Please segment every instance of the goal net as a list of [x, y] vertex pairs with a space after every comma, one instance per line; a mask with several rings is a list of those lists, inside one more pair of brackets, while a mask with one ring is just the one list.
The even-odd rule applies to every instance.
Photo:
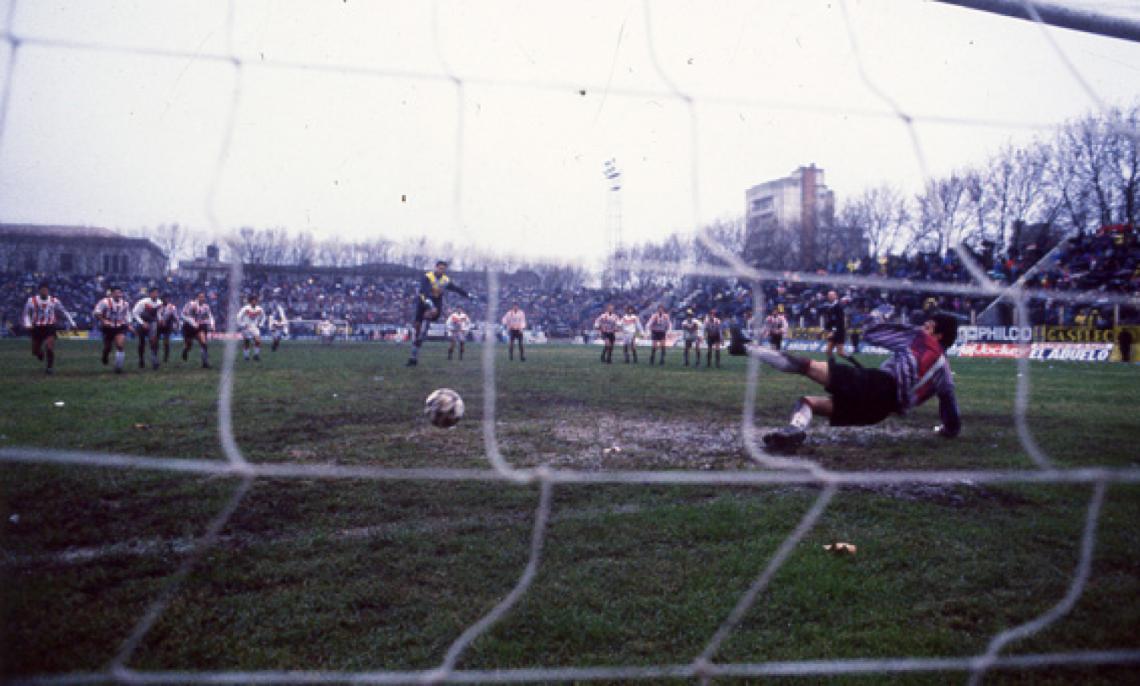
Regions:
[[[739, 432], [752, 464], [743, 469], [593, 470], [512, 464], [499, 445], [495, 345], [481, 346], [483, 406], [468, 410], [481, 423], [485, 462], [479, 468], [250, 461], [234, 431], [234, 368], [240, 341], [227, 339], [217, 395], [217, 433], [226, 461], [9, 445], [0, 448], [0, 462], [224, 477], [237, 484], [100, 671], [28, 675], [26, 682], [62, 684], [116, 680], [134, 683], [386, 683], [662, 680], [957, 672], [978, 683], [990, 670], [1136, 665], [1140, 652], [1134, 644], [1107, 650], [1012, 653], [1006, 648], [1061, 622], [1082, 597], [1092, 572], [1104, 505], [1113, 487], [1140, 482], [1137, 466], [1066, 465], [1036, 440], [1027, 421], [1031, 379], [1040, 373], [1023, 354], [1016, 363], [1016, 402], [1010, 418], [1026, 455], [1025, 464], [989, 469], [846, 470], [764, 450], [754, 411], [762, 377], [759, 360], [748, 358]], [[627, 219], [638, 213], [691, 230], [716, 225], [703, 208], [720, 207], [723, 193], [738, 197], [749, 182], [713, 171], [738, 144], [752, 160], [779, 153], [769, 144], [796, 120], [799, 132], [818, 126], [818, 140], [802, 134], [803, 155], [819, 157], [850, 143], [825, 121], [858, 121], [855, 136], [904, 144], [905, 158], [864, 161], [931, 182], [954, 146], [993, 130], [1041, 132], [1044, 120], [1018, 121], [1008, 113], [943, 114], [954, 98], [980, 94], [944, 94], [920, 112], [895, 94], [946, 75], [887, 68], [907, 50], [928, 50], [918, 37], [898, 34], [864, 3], [755, 3], [723, 8], [643, 2], [564, 7], [434, 2], [399, 8], [350, 2], [298, 6], [237, 0], [175, 11], [149, 36], [134, 35], [139, 19], [119, 5], [69, 5], [54, 14], [27, 0], [5, 3], [3, 81], [0, 117], [0, 198], [12, 193], [12, 177], [38, 173], [36, 148], [48, 134], [76, 144], [93, 132], [65, 122], [98, 116], [98, 104], [127, 118], [141, 99], [159, 103], [134, 136], [86, 147], [63, 184], [84, 181], [91, 195], [159, 194], [174, 209], [196, 207], [203, 221], [238, 244], [236, 228], [303, 216], [310, 202], [321, 209], [309, 226], [359, 222], [374, 209], [393, 225], [429, 219], [432, 245], [456, 245], [510, 217], [517, 221], [491, 239], [519, 262], [541, 253], [571, 267], [583, 258], [565, 258], [573, 243], [593, 241], [557, 221], [574, 203], [545, 168], [600, 164], [586, 139], [604, 138], [600, 147], [647, 154], [627, 172], [626, 189], [639, 183], [653, 190], [619, 206]], [[487, 483], [536, 491], [527, 561], [508, 594], [452, 640], [434, 668], [419, 670], [150, 670], [132, 667], [144, 641], [241, 508], [254, 484], [270, 479], [294, 482]], [[964, 484], [1050, 484], [1081, 487], [1085, 496], [1075, 563], [1066, 592], [1032, 617], [996, 632], [978, 655], [829, 657], [796, 661], [721, 661], [722, 650], [844, 488]], [[542, 569], [559, 488], [616, 485], [647, 487], [812, 487], [812, 502], [697, 653], [651, 664], [552, 666], [464, 669], [464, 653], [523, 602]], [[1006, 302], [1020, 324], [1041, 302], [1138, 306], [1134, 293], [1076, 289], [1048, 292], [988, 275], [952, 228], [942, 238], [970, 278], [921, 283], [888, 271], [816, 270], [752, 260], [707, 227], [695, 236], [695, 249], [679, 256], [625, 253], [614, 268], [689, 284], [718, 279], [750, 284], [754, 310], [767, 311], [764, 283], [940, 294], [946, 297]], [[1140, 41], [1140, 19], [1091, 3], [1075, 12], [1031, 2], [978, 1], [963, 8], [892, 3], [890, 9], [936, 24], [978, 9], [993, 34], [1030, 28], [1056, 61], [1048, 80], [1074, 81], [1097, 110], [1110, 108], [1097, 94], [1107, 78], [1074, 58], [1055, 24], [1101, 34], [1100, 41]], [[817, 73], [810, 84], [759, 70], [771, 50], [757, 41], [782, 32], [794, 34], [780, 49], [808, 42], [802, 60], [809, 63], [827, 50], [840, 50], [851, 67], [845, 74]], [[498, 270], [489, 268], [480, 284], [481, 331], [494, 331], [516, 291], [505, 289]], [[126, 74], [103, 92], [54, 90], [55, 78], [88, 59], [102, 72]], [[164, 170], [158, 186], [106, 189], [94, 180], [137, 164]], [[335, 340], [408, 335], [335, 319]], [[246, 277], [240, 258], [231, 264], [228, 311], [236, 311]], [[320, 338], [322, 320], [290, 321], [291, 338]], [[164, 89], [138, 98], [131, 81], [156, 75]], [[545, 213], [570, 239], [545, 237], [533, 211]], [[564, 43], [554, 37], [569, 19], [590, 38]], [[601, 172], [596, 168], [599, 227], [608, 220]], [[946, 70], [996, 70], [964, 59]], [[410, 202], [428, 205], [410, 220], [398, 214]], [[42, 101], [74, 102], [66, 117]], [[902, 54], [882, 49], [887, 37], [905, 43]], [[516, 24], [537, 32], [522, 40], [510, 30]], [[509, 45], [487, 58], [483, 42]], [[523, 119], [545, 120], [550, 129], [521, 125]], [[717, 73], [701, 72], [705, 58], [716, 61]], [[615, 125], [613, 117], [641, 122], [633, 128]], [[146, 145], [153, 136], [165, 142], [157, 151]], [[690, 29], [692, 40], [671, 40]]]

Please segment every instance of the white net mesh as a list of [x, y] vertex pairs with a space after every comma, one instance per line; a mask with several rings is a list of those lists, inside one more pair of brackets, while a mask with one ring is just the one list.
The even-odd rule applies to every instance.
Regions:
[[[483, 346], [483, 437], [489, 469], [406, 468], [249, 462], [232, 431], [234, 368], [239, 342], [227, 339], [218, 392], [218, 434], [227, 462], [18, 447], [0, 448], [0, 460], [13, 464], [52, 464], [89, 468], [145, 470], [235, 477], [238, 486], [116, 653], [105, 672], [42, 675], [23, 680], [30, 683], [87, 683], [112, 679], [132, 683], [312, 683], [507, 682], [785, 676], [823, 676], [948, 671], [967, 672], [974, 684], [989, 670], [1140, 663], [1140, 651], [1124, 645], [1120, 650], [1001, 655], [1008, 645], [1046, 628], [1067, 614], [1084, 592], [1096, 546], [1099, 518], [1109, 485], [1140, 483], [1140, 467], [1059, 468], [1035, 440], [1026, 420], [1032, 368], [1026, 358], [1019, 360], [1015, 417], [1020, 441], [1036, 467], [1029, 470], [837, 471], [809, 460], [770, 455], [757, 444], [754, 417], [760, 365], [750, 358], [740, 429], [748, 453], [758, 469], [722, 471], [601, 471], [516, 467], [501, 453], [496, 432], [495, 346]], [[133, 655], [205, 552], [214, 544], [256, 479], [475, 481], [541, 485], [527, 564], [514, 588], [494, 608], [455, 639], [437, 668], [417, 671], [328, 672], [324, 671], [138, 671], [129, 667]], [[1079, 546], [1079, 560], [1066, 595], [1039, 617], [995, 635], [983, 653], [972, 657], [923, 658], [909, 657], [750, 663], [717, 663], [717, 654], [798, 545], [822, 517], [839, 488], [850, 486], [927, 484], [957, 484], [966, 481], [977, 484], [1082, 484], [1092, 488]], [[555, 488], [569, 484], [654, 484], [738, 487], [744, 485], [810, 485], [822, 487], [817, 497], [698, 655], [679, 663], [644, 666], [560, 667], [468, 671], [457, 667], [466, 649], [516, 606], [539, 572]], [[204, 195], [206, 217], [219, 232], [226, 224], [218, 209], [227, 167], [234, 150], [242, 101], [251, 87], [251, 67], [287, 73], [317, 73], [338, 78], [406, 77], [439, 80], [438, 76], [409, 74], [398, 68], [252, 59], [234, 48], [236, 2], [229, 2], [223, 52], [207, 54], [24, 35], [14, 23], [19, 2], [9, 2], [3, 38], [9, 51], [0, 108], [0, 144], [20, 134], [7, 124], [13, 88], [23, 87], [20, 70], [24, 52], [48, 50], [127, 54], [138, 57], [169, 57], [216, 62], [234, 83], [223, 111], [218, 150]], [[626, 266], [669, 274], [730, 277], [759, 281], [780, 279], [891, 290], [912, 289], [915, 284], [888, 278], [768, 271], [751, 266], [704, 234], [699, 239], [724, 264], [635, 262]], [[450, 207], [452, 226], [463, 226], [468, 85], [473, 82], [541, 91], [563, 85], [549, 82], [496, 83], [494, 79], [465, 77], [453, 67], [439, 36], [439, 3], [432, 5], [433, 45], [455, 103], [454, 176]], [[638, 13], [645, 25], [650, 60], [666, 89], [652, 95], [678, 103], [685, 111], [689, 136], [683, 144], [694, 226], [701, 222], [700, 103], [718, 100], [686, 94], [663, 66], [654, 48], [653, 2], [630, 7], [630, 22]], [[926, 155], [915, 124], [923, 118], [910, 114], [891, 97], [889, 85], [877, 83], [862, 60], [863, 51], [846, 2], [839, 3], [862, 83], [906, 127], [919, 169], [928, 177]], [[1031, 296], [1082, 303], [1088, 293], [1044, 293], [996, 284], [972, 267], [975, 284], [923, 283], [927, 291], [1004, 298], [1015, 305], [1022, 318]], [[486, 329], [495, 329], [499, 287], [495, 271], [488, 272]], [[966, 3], [1013, 13], [1020, 4], [1033, 19], [1042, 21], [1032, 3]], [[229, 311], [238, 310], [242, 266], [235, 261], [231, 278]], [[1095, 101], [1100, 98], [1054, 43], [1058, 54]], [[778, 106], [744, 97], [732, 102], [759, 108]], [[1135, 296], [1098, 296], [1105, 301], [1136, 304]], [[967, 126], [980, 122], [950, 119], [939, 122]], [[1047, 38], [1052, 29], [1040, 25]]]

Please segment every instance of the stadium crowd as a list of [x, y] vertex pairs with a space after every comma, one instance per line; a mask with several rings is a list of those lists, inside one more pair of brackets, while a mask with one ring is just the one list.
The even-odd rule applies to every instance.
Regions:
[[[748, 311], [780, 307], [793, 325], [817, 326], [825, 308], [827, 292], [834, 287], [788, 280], [762, 283], [763, 302], [755, 302], [753, 290], [743, 281], [724, 279], [688, 279], [624, 289], [575, 288], [548, 289], [536, 284], [504, 284], [497, 295], [501, 311], [517, 302], [526, 313], [531, 327], [553, 337], [571, 337], [590, 332], [595, 319], [610, 302], [621, 309], [631, 304], [644, 318], [661, 303], [679, 319], [689, 308], [700, 315], [715, 307], [724, 320], [742, 323]], [[281, 304], [290, 319], [350, 321], [357, 332], [408, 325], [411, 316], [410, 303], [419, 283], [415, 278], [351, 279], [325, 275], [308, 275], [300, 268], [290, 275], [252, 276], [243, 282], [242, 293], [259, 292], [265, 304]], [[1043, 257], [1032, 247], [1023, 254], [977, 258], [992, 279], [1011, 283], [1029, 272], [1026, 285], [1045, 290], [1085, 290], [1113, 293], [1140, 293], [1140, 242], [1131, 227], [1108, 227], [1096, 233], [1068, 239]], [[959, 315], [964, 320], [985, 310], [990, 300], [923, 291], [921, 282], [970, 282], [970, 275], [954, 252], [941, 256], [927, 253], [836, 262], [818, 274], [878, 276], [909, 280], [918, 287], [903, 289], [837, 287], [854, 328], [876, 307], [887, 304], [903, 314], [935, 308]], [[121, 286], [131, 301], [141, 297], [153, 281], [145, 278], [115, 279], [97, 275], [51, 275], [28, 273], [0, 273], [0, 317], [5, 335], [18, 328], [23, 304], [45, 279], [84, 330], [93, 328], [92, 307], [112, 284]], [[1033, 324], [1111, 325], [1109, 307], [1098, 307], [1095, 297], [1085, 306], [1074, 307], [1041, 300], [1034, 301], [1030, 313]], [[181, 305], [203, 290], [224, 327], [228, 289], [225, 279], [204, 282], [171, 275], [157, 284], [165, 298]], [[481, 283], [463, 284], [478, 297], [468, 300], [453, 296], [447, 304], [463, 307], [475, 323], [485, 319], [486, 294], [480, 293]], [[1120, 307], [1120, 323], [1140, 323], [1136, 308]]]

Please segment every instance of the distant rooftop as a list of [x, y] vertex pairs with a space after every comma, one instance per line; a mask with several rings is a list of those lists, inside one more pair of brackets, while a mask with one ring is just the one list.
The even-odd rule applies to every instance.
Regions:
[[127, 237], [108, 229], [93, 227], [23, 224], [0, 224], [0, 236], [11, 237], [18, 237], [23, 236], [49, 238], [85, 238], [122, 239]]

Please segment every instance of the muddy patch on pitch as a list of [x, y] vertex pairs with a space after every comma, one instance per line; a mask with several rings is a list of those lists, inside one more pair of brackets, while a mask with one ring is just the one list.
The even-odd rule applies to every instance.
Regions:
[[744, 448], [738, 425], [691, 422], [663, 421], [650, 418], [593, 413], [576, 413], [573, 419], [561, 418], [532, 423], [525, 432], [503, 427], [499, 434], [503, 449], [517, 466], [532, 466], [543, 464], [553, 467], [585, 470], [670, 469], [705, 470], [740, 469], [751, 463]]
[[807, 444], [821, 446], [868, 447], [881, 448], [885, 445], [898, 441], [907, 441], [928, 436], [931, 432], [905, 426], [887, 423], [870, 426], [834, 427], [823, 425], [812, 428], [809, 433]]
[[926, 434], [917, 429], [888, 423], [874, 426], [834, 428], [816, 425], [810, 432], [806, 443], [795, 454], [768, 452], [764, 447], [761, 436], [781, 426], [757, 426], [754, 434], [757, 461], [751, 458], [739, 423], [711, 421], [664, 421], [648, 417], [578, 412], [573, 417], [533, 420], [525, 425], [503, 424], [498, 427], [498, 437], [504, 452], [515, 466], [548, 465], [554, 467], [588, 470], [663, 469], [715, 470], [757, 467], [767, 457], [795, 457], [808, 461], [817, 461], [827, 469], [883, 468], [882, 458], [892, 444], [910, 442]]

